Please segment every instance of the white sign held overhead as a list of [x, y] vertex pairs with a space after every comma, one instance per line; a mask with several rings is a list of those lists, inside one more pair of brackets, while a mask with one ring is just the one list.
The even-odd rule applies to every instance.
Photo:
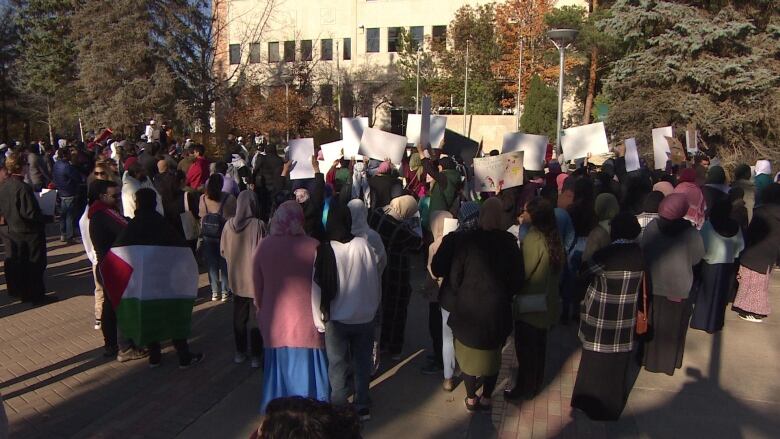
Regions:
[[335, 161], [343, 157], [344, 140], [340, 140], [338, 141], [332, 142], [321, 145], [320, 148], [322, 152], [323, 160], [330, 167], [333, 163]]
[[447, 116], [431, 116], [430, 129], [430, 143], [432, 148], [438, 149], [442, 148], [442, 144], [444, 140], [446, 130], [447, 120]]
[[574, 160], [587, 157], [588, 153], [594, 155], [602, 155], [610, 153], [605, 128], [603, 122], [591, 124], [569, 128], [562, 130], [561, 144], [564, 156], [566, 160]]
[[624, 141], [625, 147], [625, 161], [626, 171], [629, 172], [635, 171], [640, 169], [640, 164], [638, 151], [636, 142], [635, 138], [629, 138]]
[[475, 183], [478, 192], [495, 192], [513, 187], [520, 186], [523, 184], [523, 158], [524, 152], [520, 151], [479, 158], [474, 158], [473, 162]]
[[447, 120], [446, 116], [430, 116], [429, 134], [427, 143], [422, 143], [422, 120], [422, 116], [417, 114], [411, 114], [407, 115], [406, 134], [409, 144], [416, 145], [421, 142], [424, 148], [429, 144], [434, 148], [440, 148], [445, 136]]
[[652, 134], [654, 158], [654, 169], [665, 169], [667, 161], [668, 161], [671, 154], [671, 150], [666, 137], [674, 137], [671, 125], [666, 127], [656, 128], [652, 130]]
[[393, 164], [400, 165], [403, 158], [407, 142], [407, 137], [397, 135], [373, 128], [367, 128], [363, 132], [358, 153], [373, 159], [381, 160], [390, 159]]
[[289, 157], [291, 162], [291, 166], [289, 176], [291, 180], [313, 178], [315, 174], [312, 164], [312, 157], [314, 154], [314, 142], [313, 138], [304, 138], [302, 139], [292, 139], [289, 143]]
[[447, 236], [446, 235], [457, 230], [459, 224], [458, 219], [454, 218], [444, 218], [443, 231], [443, 236]]
[[344, 142], [344, 158], [352, 158], [358, 151], [363, 132], [368, 126], [368, 117], [358, 117], [356, 118], [342, 118], [342, 139]]
[[544, 168], [545, 154], [547, 149], [548, 137], [539, 135], [527, 134], [518, 132], [514, 133], [508, 133], [504, 135], [502, 149], [501, 153], [506, 153], [516, 151], [524, 151], [523, 166], [526, 170], [535, 171], [542, 171]]
[[686, 148], [689, 153], [694, 153], [698, 152], [698, 146], [697, 142], [698, 132], [696, 129], [695, 125], [688, 125], [686, 132]]

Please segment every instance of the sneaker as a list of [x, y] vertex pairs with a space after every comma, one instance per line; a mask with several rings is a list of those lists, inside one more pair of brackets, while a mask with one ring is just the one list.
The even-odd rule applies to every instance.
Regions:
[[180, 363], [179, 369], [183, 369], [181, 370], [187, 369], [201, 362], [202, 362], [205, 357], [205, 354], [201, 353], [194, 353], [196, 354], [191, 354], [191, 359], [189, 363], [190, 364], [182, 365]]
[[234, 354], [234, 363], [239, 364], [243, 363], [247, 358], [246, 354], [238, 352]]
[[370, 420], [371, 419], [370, 410], [369, 408], [363, 408], [358, 411], [358, 414], [361, 422], [366, 422]]
[[129, 361], [141, 359], [149, 356], [148, 350], [139, 348], [132, 348], [122, 351], [117, 354], [117, 362], [123, 363]]
[[749, 322], [760, 323], [764, 320], [762, 319], [751, 315], [739, 313], [739, 318]]
[[251, 367], [255, 369], [260, 368], [262, 365], [262, 359], [259, 357], [253, 356], [251, 360]]
[[94, 325], [94, 329], [96, 330], [100, 330], [102, 326], [102, 322], [100, 319], [96, 319]]
[[480, 407], [479, 406], [479, 399], [478, 397], [473, 399], [474, 403], [470, 403], [468, 398], [467, 396], [464, 400], [465, 407], [468, 412], [475, 412], [479, 411]]
[[230, 297], [230, 293], [227, 292], [223, 292], [221, 296], [221, 300], [222, 302], [226, 302], [228, 301]]
[[211, 301], [218, 301], [219, 299], [219, 293], [213, 293], [212, 292]]
[[434, 375], [438, 374], [443, 373], [443, 366], [438, 364], [435, 362], [429, 362], [428, 364], [421, 369], [421, 373], [425, 375]]

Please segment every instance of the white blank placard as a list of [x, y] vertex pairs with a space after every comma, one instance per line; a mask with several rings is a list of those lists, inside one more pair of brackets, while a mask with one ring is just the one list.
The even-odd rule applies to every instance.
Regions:
[[312, 157], [314, 154], [314, 142], [313, 138], [291, 139], [289, 145], [289, 155], [291, 162], [291, 168], [289, 176], [291, 180], [313, 178], [315, 174], [312, 165]]
[[[440, 116], [430, 116], [429, 134], [428, 141], [432, 148], [440, 148], [445, 136], [447, 121], [446, 116]], [[415, 145], [421, 143], [422, 123], [422, 115], [410, 114], [407, 116], [406, 135], [409, 143]], [[421, 144], [425, 148], [427, 143]]]
[[625, 145], [625, 164], [627, 172], [631, 172], [640, 169], [640, 164], [638, 151], [635, 138], [629, 138], [624, 141]]
[[445, 236], [451, 232], [453, 232], [457, 230], [459, 223], [458, 224], [458, 219], [454, 218], [444, 218], [443, 231], [443, 235], [441, 236]]
[[400, 165], [403, 158], [407, 142], [407, 137], [397, 135], [373, 128], [367, 128], [363, 132], [363, 136], [361, 140], [360, 147], [358, 152], [362, 155], [373, 159], [382, 160], [389, 158], [393, 164]]
[[561, 144], [564, 156], [566, 160], [573, 160], [587, 157], [588, 153], [594, 155], [609, 154], [609, 148], [605, 128], [603, 122], [596, 123], [564, 129], [561, 138]]
[[356, 118], [342, 118], [342, 139], [344, 142], [344, 156], [347, 158], [352, 158], [358, 151], [363, 132], [368, 126], [368, 117], [358, 117]]
[[342, 140], [323, 144], [319, 147], [322, 150], [323, 160], [327, 164], [328, 168], [332, 165], [334, 161], [340, 159], [343, 155], [343, 151], [344, 143]]
[[655, 169], [665, 169], [671, 153], [671, 151], [666, 137], [674, 137], [671, 125], [666, 127], [656, 128], [652, 130], [652, 134]]
[[506, 153], [516, 151], [524, 151], [524, 160], [523, 167], [527, 170], [536, 171], [540, 171], [544, 169], [544, 163], [547, 146], [549, 140], [547, 136], [528, 134], [518, 132], [514, 133], [508, 133], [504, 135], [502, 149], [501, 153]]

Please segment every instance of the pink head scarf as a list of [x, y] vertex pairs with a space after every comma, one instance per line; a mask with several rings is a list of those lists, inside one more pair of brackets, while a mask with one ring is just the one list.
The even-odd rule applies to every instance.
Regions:
[[304, 220], [304, 212], [300, 205], [295, 201], [290, 200], [283, 203], [276, 210], [270, 222], [270, 234], [274, 236], [293, 236], [304, 235], [304, 230], [303, 226]]
[[662, 181], [657, 183], [653, 186], [653, 191], [657, 191], [663, 193], [665, 197], [674, 192], [674, 188], [672, 184], [666, 181]]
[[562, 173], [563, 174], [559, 174], [556, 178], [556, 182], [557, 188], [559, 194], [562, 192], [564, 184], [566, 180], [569, 176], [568, 174]]
[[705, 219], [706, 203], [702, 191], [696, 184], [688, 182], [682, 182], [675, 188], [674, 193], [684, 195], [688, 201], [689, 207], [685, 218], [689, 220], [699, 229], [703, 226]]
[[384, 161], [378, 166], [377, 171], [378, 174], [388, 174], [391, 170], [391, 166], [390, 162], [386, 161]]
[[687, 199], [684, 194], [676, 193], [672, 193], [661, 201], [658, 211], [660, 217], [671, 221], [683, 218], [687, 213], [689, 207]]

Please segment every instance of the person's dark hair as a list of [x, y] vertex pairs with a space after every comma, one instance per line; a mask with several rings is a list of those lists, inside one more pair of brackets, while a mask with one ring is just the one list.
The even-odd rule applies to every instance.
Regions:
[[65, 147], [58, 150], [56, 154], [56, 158], [59, 160], [65, 160], [70, 161], [71, 156], [71, 152], [70, 148]]
[[531, 224], [544, 235], [552, 268], [557, 271], [563, 268], [565, 260], [565, 255], [555, 217], [553, 205], [546, 199], [539, 197], [534, 197], [526, 206], [526, 210], [531, 217]]
[[723, 199], [716, 201], [709, 211], [709, 218], [710, 222], [717, 233], [725, 237], [731, 237], [736, 235], [739, 230], [739, 223], [732, 218], [731, 215], [733, 207], [731, 202], [727, 199]]
[[735, 168], [734, 173], [734, 180], [750, 180], [751, 176], [751, 169], [749, 165], [745, 164], [740, 164]]
[[728, 198], [729, 202], [733, 203], [738, 200], [743, 200], [744, 198], [745, 193], [743, 188], [739, 187], [735, 187], [731, 188], [728, 194]]
[[203, 145], [199, 144], [196, 144], [191, 147], [191, 148], [193, 152], [197, 152], [202, 156], [206, 155], [205, 154], [205, 148]]
[[153, 189], [149, 188], [140, 188], [134, 195], [136, 203], [136, 212], [147, 211], [155, 211], [157, 206], [157, 193]]
[[223, 175], [216, 173], [209, 177], [206, 186], [206, 195], [208, 199], [215, 201], [221, 201], [222, 193], [222, 189], [224, 182]]
[[496, 156], [500, 154], [499, 151], [494, 149], [489, 152], [489, 156]]
[[98, 200], [100, 196], [107, 193], [108, 188], [114, 187], [118, 187], [118, 184], [116, 182], [109, 180], [93, 180], [90, 184], [87, 191], [88, 199], [88, 204], [92, 205], [91, 204]]
[[775, 205], [780, 204], [780, 184], [776, 183], [771, 183], [762, 190], [760, 197], [763, 204], [773, 204]]
[[654, 191], [645, 195], [642, 201], [642, 213], [658, 213], [658, 209], [660, 204], [664, 197], [664, 194], [658, 191]]
[[438, 164], [445, 170], [450, 169], [455, 169], [456, 165], [455, 161], [452, 158], [448, 157], [443, 157], [438, 160]]
[[227, 173], [228, 167], [227, 163], [224, 161], [220, 160], [220, 161], [215, 162], [215, 172], [224, 175]]
[[558, 192], [556, 186], [544, 186], [540, 191], [539, 196], [540, 196], [550, 202], [552, 206], [557, 206]]
[[138, 162], [135, 162], [129, 166], [126, 171], [127, 171], [128, 175], [134, 178], [141, 180], [139, 177], [145, 177], [145, 171], [142, 165]]
[[635, 215], [634, 215], [626, 211], [624, 211], [617, 214], [610, 222], [610, 236], [613, 241], [620, 239], [633, 240], [637, 238], [641, 231], [641, 227]]
[[296, 396], [273, 399], [267, 406], [265, 416], [258, 439], [357, 439], [361, 438], [359, 418], [354, 410], [348, 407], [339, 407], [313, 399]]

